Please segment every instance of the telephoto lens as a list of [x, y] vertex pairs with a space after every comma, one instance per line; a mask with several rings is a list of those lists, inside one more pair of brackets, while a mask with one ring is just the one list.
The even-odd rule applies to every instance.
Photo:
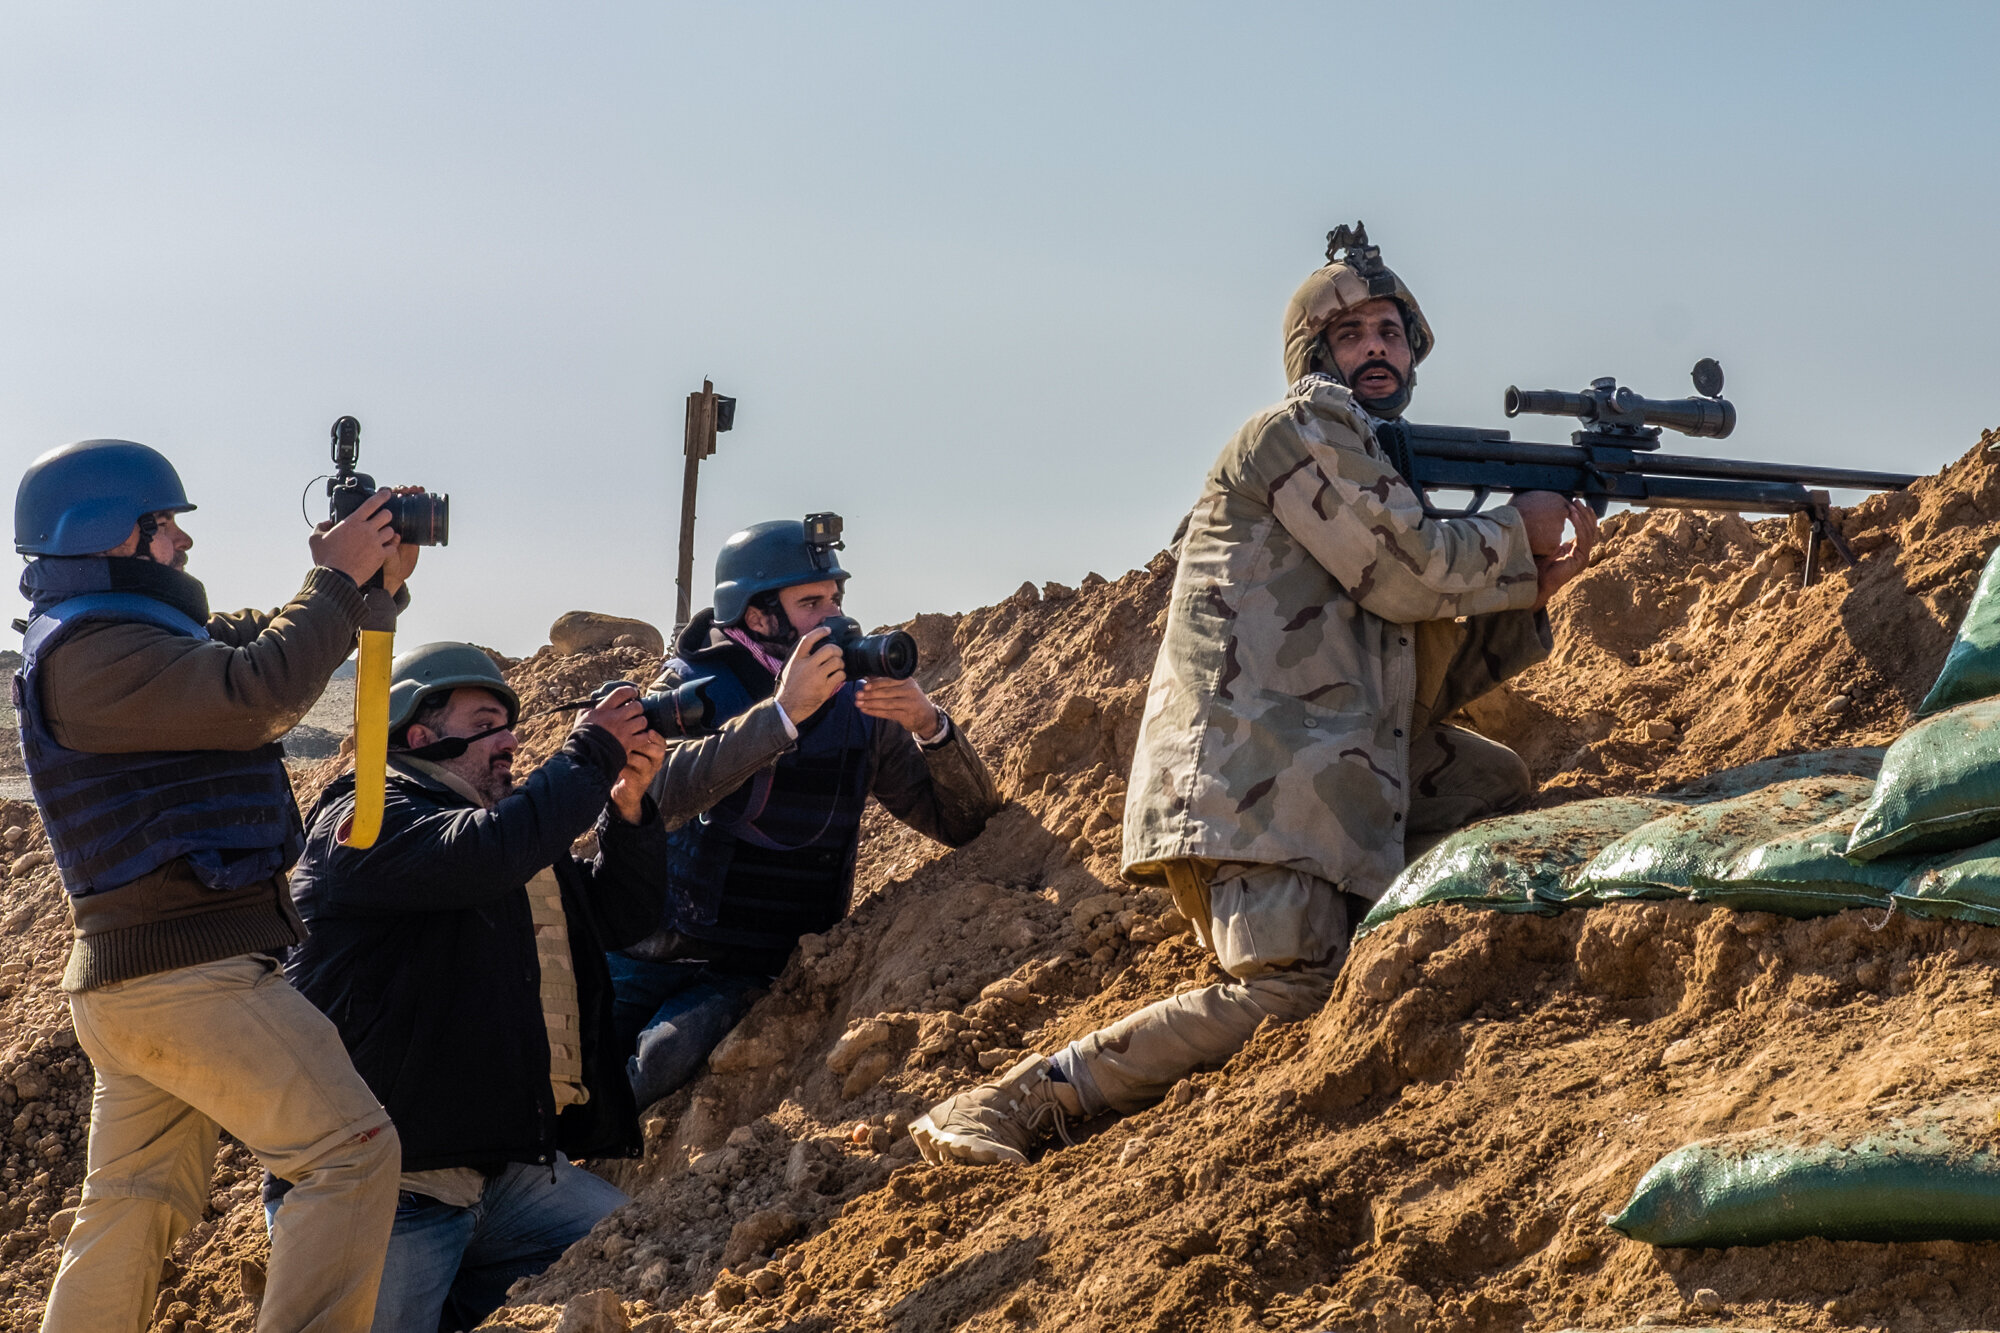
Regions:
[[893, 631], [879, 635], [864, 635], [858, 622], [850, 617], [840, 616], [830, 618], [822, 623], [829, 631], [830, 640], [842, 649], [844, 670], [850, 678], [870, 677], [904, 679], [915, 674], [919, 663], [917, 645], [907, 632]]

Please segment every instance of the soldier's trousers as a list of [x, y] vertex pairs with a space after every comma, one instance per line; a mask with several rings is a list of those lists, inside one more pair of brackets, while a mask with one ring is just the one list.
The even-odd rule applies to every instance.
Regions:
[[[1189, 861], [1167, 866], [1177, 900], [1187, 912], [1191, 898], [1207, 897], [1204, 936], [1233, 980], [1174, 995], [1080, 1039], [1051, 1058], [1057, 1069], [1076, 1089], [1086, 1115], [1139, 1110], [1155, 1102], [1191, 1071], [1223, 1064], [1247, 1043], [1263, 1020], [1295, 1021], [1315, 1014], [1329, 997], [1354, 929], [1384, 885], [1373, 885], [1371, 898], [1349, 893], [1324, 880], [1287, 867], [1237, 862]], [[1534, 791], [1526, 765], [1508, 748], [1463, 729], [1437, 726], [1415, 740], [1409, 757], [1412, 788], [1406, 841], [1413, 856], [1457, 827], [1517, 807]], [[1205, 880], [1206, 895], [1188, 893], [1187, 880]]]

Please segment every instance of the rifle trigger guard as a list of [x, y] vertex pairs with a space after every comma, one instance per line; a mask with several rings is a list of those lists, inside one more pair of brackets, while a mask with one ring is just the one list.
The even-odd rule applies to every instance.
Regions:
[[1477, 514], [1490, 495], [1492, 488], [1487, 486], [1473, 487], [1473, 496], [1469, 504], [1461, 509], [1441, 509], [1432, 504], [1428, 494], [1423, 495], [1424, 508], [1427, 516], [1442, 518], [1464, 518]]

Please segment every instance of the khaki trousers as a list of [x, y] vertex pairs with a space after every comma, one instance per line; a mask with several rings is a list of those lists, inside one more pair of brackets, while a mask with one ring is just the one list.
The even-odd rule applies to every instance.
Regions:
[[[1368, 897], [1348, 892], [1309, 874], [1282, 866], [1182, 860], [1164, 866], [1174, 900], [1235, 981], [1202, 987], [1149, 1005], [1115, 1024], [1087, 1035], [1052, 1058], [1077, 1091], [1086, 1115], [1144, 1109], [1197, 1069], [1222, 1065], [1244, 1046], [1264, 1020], [1297, 1021], [1317, 1013], [1329, 997], [1354, 929], [1386, 885], [1370, 885]], [[1533, 793], [1533, 780], [1525, 764], [1512, 750], [1468, 730], [1438, 725], [1423, 732], [1411, 745], [1406, 845], [1412, 857], [1460, 826], [1516, 808]]]
[[[1225, 970], [1239, 980], [1206, 986], [1161, 1000], [1082, 1038], [1053, 1057], [1053, 1063], [1077, 1091], [1085, 1116], [1136, 1111], [1157, 1101], [1188, 1073], [1224, 1063], [1244, 1046], [1265, 1018], [1296, 1022], [1323, 1007], [1345, 954], [1352, 926], [1366, 910], [1366, 902], [1343, 893], [1324, 880], [1280, 866], [1222, 862], [1211, 869], [1207, 937]], [[1176, 900], [1186, 904], [1185, 862], [1169, 868], [1176, 882]]]
[[[1406, 822], [1405, 861], [1414, 859], [1447, 835], [1474, 822], [1514, 810], [1534, 795], [1535, 783], [1524, 761], [1512, 749], [1469, 730], [1440, 724], [1421, 733], [1411, 743], [1408, 772], [1412, 790]], [[1373, 886], [1374, 897], [1387, 886]]]
[[273, 1232], [267, 1286], [256, 1327], [263, 1333], [364, 1333], [370, 1325], [396, 1203], [401, 1151], [388, 1117], [355, 1071], [333, 1025], [292, 987], [269, 956], [247, 956], [160, 973], [71, 995], [77, 1039], [96, 1067], [87, 1177], [41, 1327], [44, 1333], [140, 1333], [149, 1325], [163, 1258], [206, 1209], [219, 1128], [228, 1130], [280, 1177], [296, 1182]]

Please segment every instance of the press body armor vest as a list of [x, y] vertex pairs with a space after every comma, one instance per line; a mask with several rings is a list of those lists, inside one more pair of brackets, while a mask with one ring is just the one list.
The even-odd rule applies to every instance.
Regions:
[[[872, 782], [874, 723], [854, 702], [860, 683], [851, 681], [798, 729], [797, 745], [706, 812], [670, 834], [670, 890], [667, 925], [720, 961], [775, 973], [803, 934], [824, 932], [846, 915], [863, 811]], [[765, 673], [734, 669], [729, 649], [712, 649], [669, 663], [683, 680], [711, 677], [710, 697], [719, 722], [738, 716], [775, 690]]]
[[250, 751], [167, 751], [97, 754], [68, 749], [56, 741], [43, 715], [39, 679], [42, 660], [77, 627], [91, 621], [142, 622], [191, 638], [208, 639], [206, 627], [165, 603], [137, 593], [113, 592], [73, 596], [33, 618], [25, 633], [22, 666], [14, 677], [13, 694], [29, 781], [67, 892], [78, 897], [115, 889], [183, 857], [201, 882], [214, 890], [236, 890], [274, 877], [294, 862], [303, 848], [302, 828], [278, 741]]

